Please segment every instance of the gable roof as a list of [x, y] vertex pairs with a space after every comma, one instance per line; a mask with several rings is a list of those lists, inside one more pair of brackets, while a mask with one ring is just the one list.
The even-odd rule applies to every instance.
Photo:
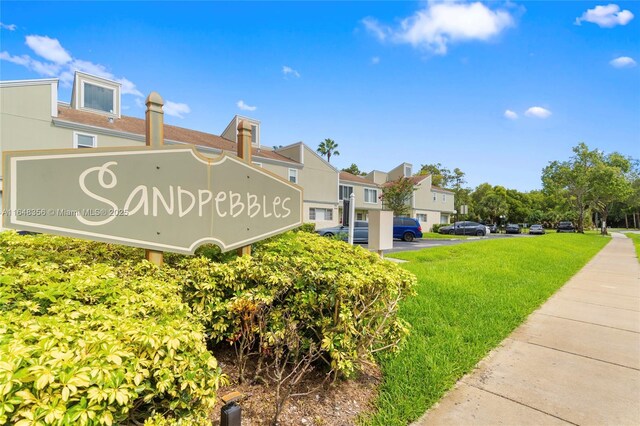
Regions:
[[[74, 109], [69, 106], [58, 104], [58, 115], [57, 119], [74, 123], [82, 124], [110, 130], [130, 133], [144, 136], [146, 131], [145, 126], [145, 120], [124, 115], [119, 118], [113, 118], [111, 122], [106, 116], [80, 110]], [[198, 146], [213, 148], [233, 153], [237, 153], [237, 144], [219, 136], [212, 134], [165, 124], [164, 127], [164, 139], [173, 141], [191, 144]], [[266, 158], [289, 163], [298, 164], [296, 161], [272, 151], [253, 148], [252, 155], [258, 158]]]
[[365, 177], [355, 175], [348, 172], [342, 171], [340, 171], [340, 173], [339, 177], [340, 181], [345, 181], [362, 184], [376, 187], [380, 187], [377, 184], [371, 181], [364, 178]]
[[[415, 185], [417, 185], [427, 178], [430, 175], [416, 175], [418, 176], [413, 176], [406, 178], [410, 181]], [[383, 185], [384, 187], [392, 185], [395, 181], [389, 181], [385, 183]]]
[[454, 192], [440, 187], [435, 185], [432, 185], [432, 189], [437, 191], [451, 194], [455, 194]]

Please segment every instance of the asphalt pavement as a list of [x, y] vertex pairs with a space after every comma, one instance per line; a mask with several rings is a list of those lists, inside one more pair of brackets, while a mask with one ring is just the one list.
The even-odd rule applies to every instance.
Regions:
[[[410, 251], [443, 246], [470, 243], [490, 239], [513, 238], [540, 238], [545, 236], [538, 235], [518, 234], [490, 234], [483, 237], [471, 237], [464, 239], [417, 239], [411, 242], [407, 242], [399, 240], [394, 240], [393, 245], [393, 249], [388, 250], [384, 250], [384, 254], [406, 251]], [[368, 248], [367, 244], [362, 244], [362, 247]]]

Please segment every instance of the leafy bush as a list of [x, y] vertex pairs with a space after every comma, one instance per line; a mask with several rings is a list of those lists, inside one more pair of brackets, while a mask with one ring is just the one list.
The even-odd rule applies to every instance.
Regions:
[[[169, 417], [205, 417], [215, 402], [215, 391], [225, 380], [215, 359], [206, 349], [202, 327], [194, 318], [188, 306], [180, 298], [177, 281], [140, 258], [139, 250], [56, 237], [21, 237], [9, 231], [0, 235], [0, 424], [114, 424], [133, 420], [141, 421], [157, 412]], [[106, 258], [120, 266], [91, 262], [91, 258], [101, 262]]]
[[432, 231], [430, 232], [439, 233], [440, 228], [444, 226], [449, 226], [446, 224], [434, 224], [432, 227]]
[[101, 424], [145, 421], [147, 425], [202, 424], [215, 401], [215, 390], [226, 379], [205, 347], [204, 332], [210, 344], [228, 341], [236, 347], [242, 377], [247, 358], [256, 357], [254, 378], [270, 378], [276, 385], [277, 414], [293, 388], [309, 370], [322, 364], [329, 375], [349, 377], [371, 361], [374, 352], [397, 350], [408, 331], [406, 323], [397, 317], [398, 302], [413, 292], [415, 276], [365, 250], [309, 232], [291, 232], [254, 244], [253, 256], [235, 257], [212, 246], [202, 246], [195, 257], [165, 253], [165, 266], [160, 269], [143, 260], [144, 250], [51, 236], [21, 237], [12, 232], [0, 235], [0, 423]]
[[329, 369], [341, 375], [350, 376], [370, 360], [373, 353], [382, 350], [395, 350], [408, 331], [405, 323], [396, 316], [399, 301], [411, 293], [415, 280], [413, 275], [361, 248], [305, 232], [287, 234], [255, 247], [252, 257], [237, 258], [226, 264], [213, 263], [203, 258], [186, 259], [176, 265], [173, 272], [183, 280], [184, 299], [190, 304], [196, 316], [205, 323], [210, 337], [215, 341], [226, 339], [232, 342], [248, 339], [247, 350], [253, 350], [253, 342], [259, 342], [260, 354], [272, 354], [275, 349], [273, 345], [285, 331], [287, 323], [295, 323], [304, 347], [316, 344]]
[[315, 233], [316, 229], [316, 224], [312, 222], [313, 223], [305, 223], [298, 228], [293, 231], [299, 232], [302, 232]]

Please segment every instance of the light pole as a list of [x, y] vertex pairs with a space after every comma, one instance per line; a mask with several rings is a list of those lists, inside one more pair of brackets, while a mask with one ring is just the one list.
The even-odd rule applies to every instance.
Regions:
[[500, 215], [500, 227], [504, 226], [504, 224], [506, 217], [505, 215]]

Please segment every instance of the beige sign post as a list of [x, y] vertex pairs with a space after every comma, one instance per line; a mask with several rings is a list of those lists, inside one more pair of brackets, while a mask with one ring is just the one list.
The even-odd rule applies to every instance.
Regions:
[[[248, 164], [252, 163], [251, 125], [245, 120], [241, 120], [238, 125], [237, 129], [238, 131], [237, 152], [237, 156]], [[241, 247], [237, 250], [238, 256], [251, 255], [251, 245]]]
[[147, 147], [133, 147], [5, 152], [3, 159], [3, 207], [8, 214], [2, 216], [4, 228], [47, 233], [147, 248], [147, 258], [159, 265], [162, 261], [162, 252], [193, 253], [198, 246], [207, 243], [217, 244], [224, 252], [240, 248], [247, 254], [252, 243], [302, 225], [302, 189], [283, 178], [247, 163], [247, 150], [251, 148], [249, 130], [241, 123], [242, 160], [223, 154], [216, 158], [204, 157], [192, 145], [162, 146], [162, 98], [152, 92], [147, 101]]
[[[146, 99], [145, 127], [146, 145], [155, 148], [159, 148], [164, 145], [163, 98], [156, 92], [152, 92]], [[149, 261], [159, 266], [163, 265], [163, 252], [154, 250], [147, 249], [145, 252], [145, 258]]]

